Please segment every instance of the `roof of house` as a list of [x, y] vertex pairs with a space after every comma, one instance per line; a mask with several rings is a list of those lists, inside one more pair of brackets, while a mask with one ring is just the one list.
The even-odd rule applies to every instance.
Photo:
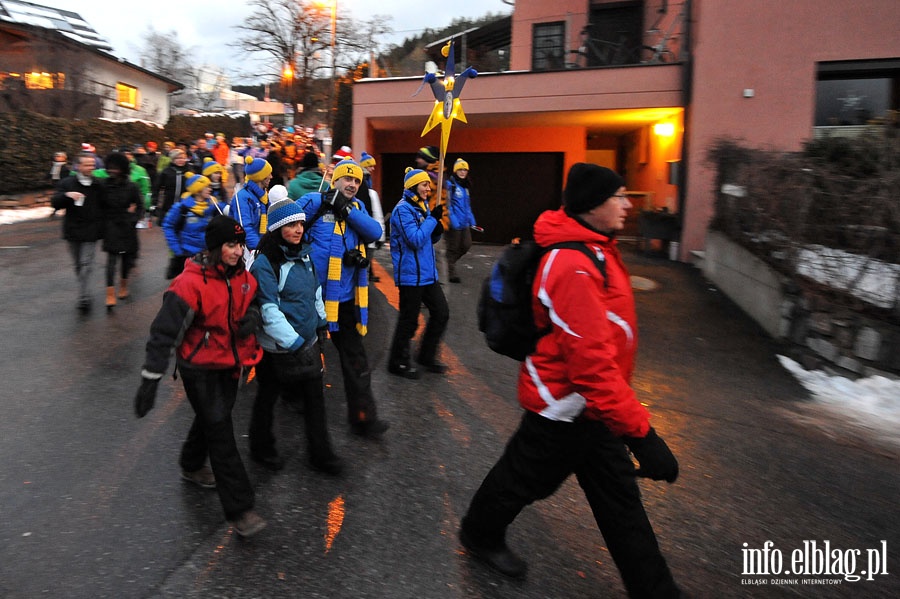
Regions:
[[0, 0], [0, 20], [23, 25], [29, 25], [54, 30], [67, 37], [77, 42], [96, 49], [111, 52], [113, 47], [104, 39], [77, 13], [61, 9], [47, 7], [32, 3], [19, 0]]

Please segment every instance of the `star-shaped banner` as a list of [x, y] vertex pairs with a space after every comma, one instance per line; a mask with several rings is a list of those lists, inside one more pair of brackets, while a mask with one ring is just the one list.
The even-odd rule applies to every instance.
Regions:
[[460, 98], [462, 90], [467, 79], [477, 77], [477, 71], [471, 66], [458, 76], [455, 76], [455, 60], [452, 38], [441, 50], [442, 55], [447, 58], [445, 71], [443, 79], [439, 79], [436, 73], [426, 73], [424, 83], [430, 84], [435, 100], [435, 105], [421, 135], [423, 136], [439, 124], [441, 125], [441, 136], [440, 151], [442, 159], [446, 151], [453, 119], [467, 122]]

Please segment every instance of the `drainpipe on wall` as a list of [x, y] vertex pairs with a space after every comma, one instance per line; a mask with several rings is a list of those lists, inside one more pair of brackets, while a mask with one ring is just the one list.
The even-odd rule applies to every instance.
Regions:
[[[679, 218], [681, 226], [681, 232], [679, 236], [679, 243], [684, 230], [684, 226], [687, 182], [689, 177], [688, 160], [689, 140], [688, 129], [692, 108], [692, 94], [693, 72], [691, 22], [692, 24], [692, 0], [685, 0], [683, 26], [684, 30], [683, 35], [684, 43], [681, 49], [681, 57], [685, 64], [682, 73], [682, 84], [683, 94], [682, 101], [684, 108], [683, 120], [684, 128], [682, 133], [681, 154], [681, 160], [677, 201]], [[679, 249], [684, 252], [683, 248]]]

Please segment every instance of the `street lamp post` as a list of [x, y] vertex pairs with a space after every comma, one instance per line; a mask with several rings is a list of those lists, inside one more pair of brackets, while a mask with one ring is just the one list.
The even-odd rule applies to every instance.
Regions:
[[333, 135], [335, 116], [336, 118], [336, 88], [337, 84], [336, 69], [336, 22], [337, 0], [332, 0], [331, 5], [331, 73], [332, 79], [330, 105], [330, 122]]

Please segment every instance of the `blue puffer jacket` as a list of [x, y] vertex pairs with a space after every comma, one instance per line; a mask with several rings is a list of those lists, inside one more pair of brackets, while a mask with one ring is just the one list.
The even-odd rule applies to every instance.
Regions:
[[395, 284], [399, 286], [424, 286], [438, 282], [438, 273], [435, 256], [431, 235], [439, 222], [430, 215], [427, 205], [416, 197], [413, 192], [406, 190], [392, 212], [390, 222], [390, 242]]
[[188, 196], [177, 202], [167, 212], [162, 225], [166, 241], [171, 251], [177, 256], [191, 256], [205, 249], [205, 232], [207, 224], [218, 212], [211, 202], [200, 216], [191, 210], [196, 203], [194, 196]]
[[452, 229], [458, 230], [468, 228], [477, 224], [471, 209], [469, 189], [459, 184], [456, 178], [452, 177], [447, 183], [448, 197], [450, 204], [450, 225]]
[[257, 336], [260, 345], [267, 351], [279, 353], [296, 351], [308, 341], [316, 339], [316, 330], [326, 325], [324, 304], [320, 285], [316, 277], [309, 254], [310, 246], [303, 246], [294, 254], [282, 245], [284, 260], [278, 266], [279, 271], [277, 276], [268, 256], [260, 253], [251, 265], [251, 271], [258, 283], [257, 299], [262, 315], [262, 330]]
[[263, 204], [261, 199], [267, 192], [254, 181], [247, 181], [230, 204], [228, 215], [242, 224], [246, 232], [246, 247], [252, 250], [256, 248], [261, 237], [260, 228], [261, 216], [267, 212], [267, 206]]
[[[320, 283], [323, 287], [327, 284], [328, 267], [335, 227], [335, 219], [332, 210], [326, 210], [305, 231], [303, 239], [311, 245], [311, 255]], [[344, 250], [356, 249], [360, 243], [368, 244], [378, 240], [382, 233], [381, 224], [370, 216], [362, 202], [354, 200], [355, 208], [351, 210], [346, 220], [341, 224], [342, 236], [341, 244]], [[342, 302], [354, 300], [357, 283], [358, 267], [349, 267], [345, 265], [341, 269], [340, 293], [338, 301]], [[297, 201], [306, 215], [307, 224], [314, 218], [322, 204], [323, 193], [313, 192], [304, 196]], [[332, 194], [336, 192], [332, 190], [326, 193]]]

